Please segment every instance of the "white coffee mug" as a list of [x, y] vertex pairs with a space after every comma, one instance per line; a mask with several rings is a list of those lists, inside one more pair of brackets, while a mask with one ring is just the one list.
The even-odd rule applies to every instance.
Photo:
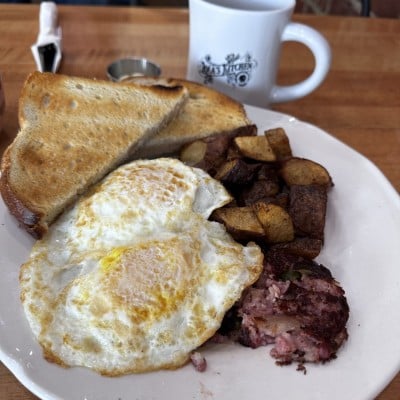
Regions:
[[[330, 46], [324, 37], [314, 29], [303, 24], [290, 22], [296, 0], [189, 0], [190, 33], [187, 78], [210, 86], [244, 103], [261, 107], [269, 107], [271, 103], [283, 102], [298, 99], [308, 94], [317, 88], [325, 78], [329, 70], [331, 59]], [[303, 81], [289, 86], [276, 86], [276, 79], [281, 47], [283, 41], [295, 41], [303, 43], [311, 50], [315, 59], [315, 67], [311, 75]]]

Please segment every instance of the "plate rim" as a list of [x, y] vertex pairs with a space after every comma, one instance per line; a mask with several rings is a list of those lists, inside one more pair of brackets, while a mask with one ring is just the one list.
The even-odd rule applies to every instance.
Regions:
[[[276, 120], [272, 125], [276, 126], [280, 122], [299, 124], [313, 130], [315, 130], [326, 139], [330, 140], [345, 147], [346, 151], [350, 151], [355, 155], [361, 159], [375, 172], [380, 180], [380, 184], [384, 186], [388, 194], [392, 199], [399, 211], [400, 209], [400, 196], [388, 179], [374, 163], [362, 154], [349, 146], [345, 143], [334, 137], [324, 130], [314, 125], [296, 118], [290, 115], [278, 112], [245, 105], [245, 108], [248, 114], [263, 114], [272, 117]], [[52, 393], [41, 384], [37, 383], [30, 378], [25, 368], [12, 355], [8, 354], [4, 351], [2, 343], [0, 343], [0, 359], [5, 366], [15, 377], [22, 385], [35, 395], [45, 400], [56, 400], [63, 399], [59, 395]], [[378, 395], [392, 380], [400, 370], [400, 358], [398, 364], [393, 366], [391, 373], [388, 373], [386, 379], [376, 386], [375, 392], [370, 395], [374, 396]], [[0, 329], [4, 329], [2, 317], [0, 313]]]

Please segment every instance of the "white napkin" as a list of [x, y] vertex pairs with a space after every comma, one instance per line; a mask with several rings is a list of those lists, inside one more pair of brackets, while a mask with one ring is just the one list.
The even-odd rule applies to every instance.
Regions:
[[62, 56], [62, 34], [61, 27], [57, 26], [58, 22], [58, 16], [56, 4], [50, 1], [45, 1], [40, 4], [39, 27], [39, 32], [36, 43], [30, 47], [39, 71], [43, 72], [45, 68], [42, 55], [46, 48], [46, 46], [50, 46], [54, 45], [55, 51], [54, 61], [52, 63], [51, 72], [55, 73], [59, 66]]

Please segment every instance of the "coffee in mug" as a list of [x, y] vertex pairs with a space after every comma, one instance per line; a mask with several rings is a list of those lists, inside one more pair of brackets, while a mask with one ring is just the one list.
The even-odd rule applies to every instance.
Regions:
[[[187, 78], [211, 87], [228, 95], [243, 103], [267, 108], [273, 103], [289, 101], [303, 97], [317, 88], [325, 78], [329, 70], [331, 59], [330, 46], [324, 37], [314, 29], [304, 24], [290, 22], [295, 5], [295, 0], [189, 0], [190, 33]], [[304, 81], [288, 86], [276, 86], [276, 79], [281, 47], [284, 41], [295, 41], [303, 43], [310, 49], [315, 59], [315, 67], [311, 74]]]

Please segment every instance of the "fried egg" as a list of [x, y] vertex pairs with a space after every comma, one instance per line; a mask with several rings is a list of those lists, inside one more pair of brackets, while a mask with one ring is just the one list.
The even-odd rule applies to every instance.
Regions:
[[259, 247], [254, 244], [242, 245], [234, 241], [221, 224], [207, 220], [212, 211], [230, 201], [230, 196], [221, 184], [199, 169], [188, 167], [176, 159], [163, 159], [134, 161], [117, 169], [97, 185], [51, 226], [45, 237], [34, 245], [28, 261], [22, 266], [20, 274], [21, 300], [33, 333], [41, 345], [46, 359], [64, 366], [81, 366], [90, 368], [102, 374], [112, 376], [180, 367], [188, 361], [191, 353], [213, 335], [220, 326], [225, 313], [239, 298], [243, 290], [254, 282], [261, 273], [263, 256]]

